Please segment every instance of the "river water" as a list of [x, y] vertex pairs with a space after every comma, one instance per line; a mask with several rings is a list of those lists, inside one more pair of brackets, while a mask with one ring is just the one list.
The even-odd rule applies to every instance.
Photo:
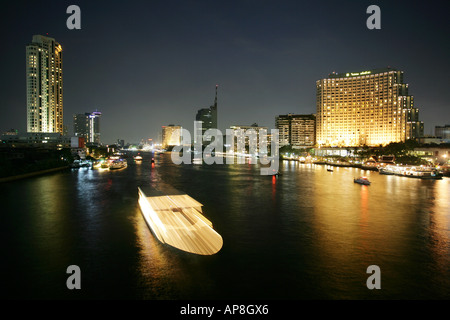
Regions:
[[[10, 299], [311, 299], [450, 299], [450, 178], [432, 181], [381, 175], [377, 172], [335, 167], [333, 172], [328, 172], [325, 166], [290, 162], [280, 162], [280, 177], [260, 176], [258, 164], [202, 165], [174, 165], [169, 154], [155, 154], [155, 166], [150, 165], [151, 154], [144, 154], [144, 161], [139, 164], [128, 158], [128, 168], [118, 171], [101, 171], [82, 168], [0, 184], [1, 216], [2, 298]], [[167, 183], [193, 197], [204, 205], [203, 212], [223, 238], [224, 245], [217, 254], [208, 257], [190, 254], [160, 243], [151, 233], [138, 207], [137, 186], [156, 186], [160, 183]], [[69, 265], [78, 265], [81, 271], [81, 290], [69, 290], [66, 285]], [[366, 272], [370, 265], [379, 266], [381, 289], [367, 289], [366, 280], [372, 275]], [[373, 182], [369, 187], [353, 183], [352, 178], [365, 175]]]

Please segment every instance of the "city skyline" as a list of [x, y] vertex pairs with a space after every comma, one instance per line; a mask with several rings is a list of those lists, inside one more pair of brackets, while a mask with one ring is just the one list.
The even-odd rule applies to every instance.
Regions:
[[[444, 41], [448, 28], [445, 15], [447, 5], [435, 3], [433, 11], [427, 11], [420, 4], [377, 2], [381, 9], [381, 30], [368, 30], [366, 24], [368, 2], [324, 3], [320, 5], [291, 2], [251, 2], [220, 4], [201, 2], [177, 2], [170, 5], [159, 2], [133, 2], [124, 6], [117, 3], [92, 3], [81, 1], [77, 3], [81, 9], [81, 30], [69, 30], [66, 26], [68, 2], [54, 3], [49, 10], [42, 4], [26, 4], [19, 2], [5, 5], [2, 23], [6, 29], [15, 31], [5, 35], [9, 47], [2, 55], [5, 73], [1, 86], [8, 89], [1, 107], [0, 130], [18, 129], [22, 132], [26, 132], [26, 95], [24, 57], [24, 48], [34, 34], [41, 34], [54, 38], [63, 45], [64, 57], [64, 101], [65, 125], [70, 128], [72, 115], [91, 109], [102, 110], [102, 143], [113, 143], [119, 139], [134, 143], [144, 138], [156, 139], [162, 125], [176, 123], [192, 131], [196, 111], [212, 105], [215, 84], [219, 85], [219, 129], [223, 130], [236, 123], [247, 124], [256, 123], [271, 128], [275, 127], [275, 116], [282, 114], [316, 114], [315, 82], [333, 72], [356, 72], [390, 66], [405, 71], [405, 83], [408, 83], [425, 126], [424, 134], [434, 134], [434, 127], [447, 125], [450, 117], [445, 87], [447, 83], [449, 43]], [[398, 37], [399, 30], [407, 30], [402, 37]]]

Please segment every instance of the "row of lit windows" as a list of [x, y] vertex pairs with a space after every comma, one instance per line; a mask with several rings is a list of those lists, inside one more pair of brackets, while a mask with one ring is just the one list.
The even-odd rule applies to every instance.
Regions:
[[334, 84], [330, 85], [324, 84], [322, 89], [322, 85], [318, 86], [317, 89], [319, 90], [335, 90], [339, 89], [341, 90], [345, 89], [352, 90], [366, 88], [371, 88], [388, 87], [392, 89], [398, 87], [398, 84], [394, 83], [390, 81], [387, 81], [383, 82], [372, 82], [353, 84]]

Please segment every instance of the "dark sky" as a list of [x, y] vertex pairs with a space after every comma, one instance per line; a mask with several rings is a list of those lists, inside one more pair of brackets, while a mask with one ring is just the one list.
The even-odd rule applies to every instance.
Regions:
[[[62, 44], [64, 52], [64, 122], [72, 133], [72, 114], [101, 110], [102, 143], [114, 143], [118, 138], [137, 143], [143, 138], [156, 138], [162, 125], [179, 124], [191, 131], [197, 110], [213, 104], [215, 85], [219, 84], [218, 103], [219, 130], [236, 124], [249, 125], [255, 122], [273, 129], [276, 115], [290, 113], [316, 113], [315, 82], [333, 72], [355, 72], [390, 66], [405, 71], [405, 77], [425, 125], [425, 134], [434, 133], [434, 125], [450, 124], [449, 86], [450, 64], [449, 18], [450, 8], [447, 1], [261, 1], [134, 1], [60, 1], [16, 1], [1, 5], [2, 44], [1, 48], [0, 131], [16, 128], [23, 132], [26, 128], [25, 46], [31, 41], [34, 34], [48, 34]], [[77, 4], [81, 9], [81, 30], [70, 30], [66, 28], [67, 6]], [[377, 4], [381, 10], [381, 30], [370, 30], [366, 28], [367, 6]]]

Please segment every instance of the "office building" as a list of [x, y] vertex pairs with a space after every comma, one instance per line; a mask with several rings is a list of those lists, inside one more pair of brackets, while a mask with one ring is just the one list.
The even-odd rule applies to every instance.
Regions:
[[27, 132], [32, 133], [58, 133], [63, 134], [63, 73], [62, 68], [63, 62], [61, 45], [52, 38], [40, 35], [34, 35], [30, 44], [26, 46], [26, 79], [27, 101]]
[[317, 110], [316, 119], [316, 138], [318, 146], [374, 146], [385, 145], [391, 142], [403, 142], [409, 139], [416, 139], [423, 135], [423, 122], [419, 121], [419, 110], [414, 107], [414, 97], [408, 93], [408, 84], [403, 83], [403, 71], [387, 68], [353, 73], [332, 73], [325, 79], [317, 80], [316, 85]]
[[[234, 125], [229, 127], [232, 131], [232, 137], [234, 145], [234, 150], [229, 150], [234, 152], [238, 152], [241, 150], [237, 149], [242, 146], [247, 154], [255, 154], [267, 154], [270, 148], [271, 136], [268, 131], [268, 128], [263, 126], [259, 126], [255, 123], [250, 126], [246, 125]], [[266, 145], [265, 150], [260, 150], [260, 142], [265, 141]], [[264, 134], [264, 136], [261, 135]]]
[[74, 135], [78, 137], [84, 137], [86, 142], [90, 144], [100, 144], [100, 122], [101, 112], [95, 111], [91, 113], [75, 114], [73, 118], [74, 122]]
[[440, 138], [446, 140], [450, 139], [450, 125], [446, 125], [444, 126], [435, 126], [435, 136]]
[[[196, 115], [195, 122], [195, 127], [194, 129], [196, 137], [203, 137], [206, 130], [211, 129], [218, 129], [217, 112], [217, 93], [218, 85], [216, 85], [215, 90], [215, 97], [214, 104], [208, 108], [199, 109]], [[208, 142], [203, 141], [204, 144]], [[201, 126], [201, 131], [200, 129]]]
[[275, 126], [279, 131], [279, 143], [280, 147], [287, 145], [289, 145], [294, 148], [314, 147], [315, 143], [315, 115], [313, 114], [306, 115], [292, 114], [288, 114], [286, 115], [280, 115], [276, 117], [275, 122]]

